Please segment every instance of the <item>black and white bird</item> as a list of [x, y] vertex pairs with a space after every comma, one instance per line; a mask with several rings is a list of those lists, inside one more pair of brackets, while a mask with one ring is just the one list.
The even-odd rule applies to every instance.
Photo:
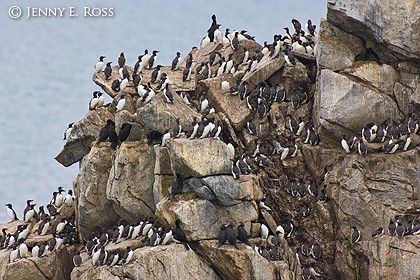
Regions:
[[97, 107], [98, 103], [98, 91], [94, 91], [93, 94], [93, 96], [89, 102], [89, 110], [93, 110]]
[[99, 59], [100, 60], [96, 63], [95, 68], [95, 72], [98, 73], [102, 72], [103, 66], [104, 64], [103, 59], [106, 57], [104, 56], [100, 56]]
[[361, 232], [354, 226], [352, 226], [353, 231], [351, 237], [351, 243], [354, 244], [358, 242], [360, 240], [361, 236]]
[[155, 68], [157, 65], [157, 60], [159, 51], [158, 50], [154, 50], [152, 53], [152, 55], [149, 59], [148, 64], [148, 68], [151, 69]]
[[179, 67], [181, 60], [181, 54], [182, 53], [178, 52], [177, 51], [176, 56], [173, 60], [171, 66], [171, 70], [175, 71], [179, 69]]
[[82, 263], [82, 259], [80, 255], [80, 253], [78, 250], [73, 257], [73, 263], [75, 267], [80, 267], [81, 263]]
[[174, 127], [172, 132], [172, 136], [175, 138], [178, 138], [185, 133], [182, 132], [182, 127], [180, 123], [180, 118], [177, 118], [176, 121], [176, 123]]
[[107, 80], [110, 79], [111, 75], [112, 77], [112, 65], [111, 67], [112, 62], [111, 60], [111, 62], [107, 62], [106, 65], [105, 69], [104, 70], [105, 79]]
[[150, 82], [152, 83], [156, 83], [160, 80], [161, 74], [161, 70], [160, 70], [162, 66], [163, 65], [157, 65], [153, 72], [151, 74], [151, 78]]
[[167, 103], [173, 103], [174, 101], [173, 95], [170, 89], [169, 90], [169, 85], [168, 82], [163, 90], [164, 97], [165, 97], [164, 101]]
[[185, 247], [188, 251], [189, 247], [188, 242], [185, 234], [180, 225], [180, 220], [178, 219], [174, 222], [176, 223], [176, 227], [173, 234], [174, 239], [175, 239], [180, 242], [184, 244]]
[[118, 112], [122, 110], [123, 109], [124, 109], [126, 103], [125, 94], [122, 94], [120, 99], [116, 105], [116, 111]]
[[9, 217], [11, 220], [12, 221], [17, 221], [18, 219], [18, 218], [15, 211], [12, 206], [11, 204], [6, 204], [7, 208], [7, 213]]
[[75, 197], [75, 195], [74, 195], [72, 190], [68, 190], [68, 192], [64, 199], [64, 204], [65, 204], [69, 207], [75, 206], [74, 205]]
[[125, 52], [121, 52], [119, 58], [118, 57], [118, 62], [119, 68], [123, 68], [125, 66], [126, 60], [124, 53]]
[[63, 141], [64, 140], [68, 140], [70, 136], [73, 129], [73, 126], [74, 122], [70, 123], [64, 133]]

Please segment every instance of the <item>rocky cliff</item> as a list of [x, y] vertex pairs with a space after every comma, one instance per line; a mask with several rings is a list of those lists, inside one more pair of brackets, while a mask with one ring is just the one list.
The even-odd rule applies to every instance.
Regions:
[[[22, 257], [9, 263], [13, 244], [1, 253], [1, 274], [3, 279], [25, 279], [28, 270], [32, 279], [418, 279], [420, 275], [420, 153], [417, 117], [420, 113], [420, 57], [419, 30], [420, 10], [415, 8], [415, 1], [391, 2], [330, 0], [327, 4], [327, 19], [322, 21], [316, 34], [297, 35], [304, 26], [293, 22], [294, 34], [277, 36], [268, 48], [249, 38], [237, 36], [239, 46], [217, 40], [193, 49], [180, 64], [179, 70], [163, 65], [161, 83], [149, 83], [155, 70], [114, 66], [108, 79], [101, 70], [94, 74], [93, 81], [114, 100], [110, 104], [93, 108], [78, 122], [74, 124], [64, 147], [56, 159], [65, 166], [80, 162], [80, 172], [74, 181], [75, 207], [61, 206], [47, 237], [37, 236], [41, 221], [30, 220], [31, 233], [24, 242], [29, 248], [57, 237], [56, 228], [63, 217], [75, 217], [75, 229], [81, 240], [53, 250], [44, 257]], [[18, 221], [5, 226], [3, 233], [19, 232], [26, 223]], [[237, 241], [241, 223], [250, 241]], [[71, 257], [80, 251], [80, 264], [75, 268]], [[232, 244], [221, 245], [223, 232]], [[127, 76], [128, 84], [120, 91], [115, 86], [123, 83]], [[139, 86], [135, 85], [136, 73], [142, 76]], [[109, 132], [114, 130], [121, 139], [115, 140]], [[178, 235], [180, 228], [185, 233], [186, 241]], [[184, 79], [190, 67], [192, 74], [190, 79]], [[105, 130], [108, 135], [98, 142]], [[52, 266], [63, 267], [58, 272]]]

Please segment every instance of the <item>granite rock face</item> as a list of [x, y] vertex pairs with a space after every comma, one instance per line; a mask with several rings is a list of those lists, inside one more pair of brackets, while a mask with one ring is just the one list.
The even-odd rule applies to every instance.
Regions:
[[[250, 59], [259, 56], [263, 46], [256, 42], [244, 39], [236, 52], [227, 44], [215, 43], [190, 51], [194, 60], [191, 80], [183, 83], [182, 74], [186, 64], [185, 57], [179, 70], [173, 72], [167, 65], [161, 69], [169, 75], [175, 102], [167, 103], [154, 84], [157, 94], [147, 105], [138, 96], [131, 80], [123, 93], [114, 93], [101, 73], [95, 74], [93, 80], [115, 100], [108, 110], [102, 108], [91, 111], [78, 123], [57, 160], [66, 166], [80, 160], [80, 172], [74, 183], [77, 196], [76, 215], [81, 238], [87, 240], [91, 234], [117, 226], [125, 221], [129, 224], [153, 219], [156, 227], [175, 229], [177, 219], [192, 251], [179, 244], [149, 246], [152, 235], [107, 245], [108, 252], [131, 245], [135, 248], [133, 260], [125, 265], [93, 267], [89, 256], [82, 250], [83, 265], [72, 272], [71, 279], [269, 279], [301, 279], [310, 270], [311, 279], [416, 279], [420, 276], [419, 240], [413, 229], [420, 221], [419, 199], [420, 195], [420, 162], [419, 134], [411, 134], [412, 144], [407, 151], [397, 150], [395, 154], [382, 153], [382, 143], [367, 143], [368, 154], [364, 157], [356, 153], [348, 154], [339, 146], [342, 134], [360, 136], [361, 129], [369, 123], [401, 122], [409, 116], [419, 119], [420, 109], [419, 12], [413, 1], [382, 3], [376, 1], [328, 0], [328, 18], [321, 22], [314, 56], [293, 50], [297, 65], [286, 65], [284, 45], [275, 59], [265, 54], [253, 72], [247, 71], [250, 61], [239, 65], [240, 58], [246, 47]], [[162, 134], [168, 130], [172, 132], [178, 118], [185, 133], [193, 120], [202, 121], [205, 116], [223, 127], [218, 140], [210, 138], [201, 139], [171, 138], [162, 146]], [[117, 133], [124, 122], [132, 123], [132, 130], [126, 141], [113, 150], [108, 143], [92, 144], [108, 117], [116, 121]], [[238, 71], [209, 78], [202, 77], [197, 66], [204, 66], [215, 50], [225, 58], [232, 57]], [[239, 250], [227, 242], [219, 248], [217, 239], [222, 225], [231, 222], [235, 229], [242, 222], [251, 244], [238, 243]], [[250, 110], [245, 101], [220, 87], [224, 80], [234, 87], [246, 80], [249, 85], [248, 93], [257, 88], [256, 106], [261, 110]], [[391, 219], [406, 227], [405, 235], [401, 237], [391, 236], [386, 232]], [[129, 94], [127, 108], [115, 113], [115, 105], [124, 93]], [[275, 100], [272, 89], [267, 93], [265, 86], [285, 91], [285, 100]], [[206, 97], [215, 113], [200, 112], [200, 103]], [[350, 242], [353, 225], [361, 231], [361, 239], [356, 243]], [[320, 247], [320, 257], [313, 253], [303, 258], [306, 249]], [[372, 237], [372, 232], [381, 226], [386, 231], [379, 237]], [[297, 132], [292, 123], [292, 118], [302, 124], [302, 131]], [[180, 92], [188, 92], [191, 104], [185, 104]], [[144, 83], [149, 82], [151, 70], [143, 70]], [[20, 265], [32, 271], [34, 266], [25, 259]], [[232, 174], [232, 165], [240, 170], [240, 177], [235, 179]], [[267, 238], [261, 238], [266, 225], [270, 234]], [[221, 61], [209, 67], [214, 74]], [[118, 78], [118, 69], [114, 68], [112, 79]], [[395, 141], [402, 146], [406, 136]], [[320, 143], [310, 142], [318, 137]]]
[[105, 108], [100, 108], [88, 112], [84, 118], [79, 121], [74, 123], [72, 131], [69, 138], [64, 146], [62, 151], [55, 158], [58, 162], [67, 167], [81, 160], [84, 156], [88, 154], [91, 148], [92, 144], [95, 140], [99, 134], [100, 129], [106, 124], [107, 119], [113, 119], [112, 114]]

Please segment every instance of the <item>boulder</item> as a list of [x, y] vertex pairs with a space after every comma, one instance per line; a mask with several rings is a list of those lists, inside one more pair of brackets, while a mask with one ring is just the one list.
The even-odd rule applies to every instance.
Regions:
[[247, 81], [251, 88], [255, 87], [255, 86], [271, 77], [271, 76], [277, 72], [283, 67], [285, 62], [283, 57], [284, 53], [281, 52], [277, 58], [273, 59], [269, 58], [265, 58], [261, 60], [258, 64], [256, 69], [252, 72], [248, 72], [243, 76], [242, 81]]
[[181, 178], [196, 177], [203, 177], [213, 175], [231, 174], [231, 160], [233, 158], [228, 149], [227, 145], [222, 141], [208, 138], [191, 140], [184, 138], [169, 140], [167, 146], [168, 146], [173, 174], [180, 174]]
[[228, 92], [222, 92], [221, 85], [222, 81], [228, 81], [231, 87], [235, 85], [235, 82], [232, 75], [230, 74], [228, 75], [224, 75], [217, 77], [200, 81], [200, 86], [204, 88], [208, 93], [209, 104], [214, 107], [217, 112], [222, 112], [228, 118], [230, 123], [236, 131], [240, 131], [252, 117], [255, 114], [247, 107], [246, 100], [241, 100], [238, 95], [232, 95]]
[[106, 124], [107, 119], [113, 119], [112, 115], [106, 108], [102, 107], [88, 112], [81, 120], [73, 124], [73, 128], [70, 135], [65, 144], [62, 150], [55, 158], [56, 160], [64, 166], [67, 167], [81, 160], [84, 156], [88, 154], [91, 148], [93, 141], [98, 137], [100, 129]]
[[106, 197], [113, 203], [115, 212], [125, 220], [133, 222], [138, 221], [139, 218], [144, 219], [149, 216], [152, 216], [155, 210], [155, 204], [153, 194], [154, 171], [155, 155], [153, 148], [145, 143], [139, 142], [123, 142], [117, 151], [112, 166], [106, 188]]
[[420, 57], [420, 35], [418, 29], [420, 22], [420, 13], [418, 9], [412, 8], [418, 3], [414, 0], [402, 1], [393, 0], [385, 3], [372, 0], [364, 1], [340, 0], [329, 0], [327, 6], [327, 20], [339, 28], [366, 40], [373, 40], [377, 42], [377, 48], [382, 58], [391, 61], [406, 60], [413, 59], [419, 61]]
[[12, 263], [9, 263], [10, 250], [3, 250], [0, 254], [1, 279], [20, 280], [36, 280], [59, 279], [65, 280], [70, 279], [70, 274], [73, 267], [72, 258], [76, 250], [75, 246], [65, 246], [59, 250], [49, 254], [45, 257], [39, 258], [32, 258], [34, 257], [19, 259]]
[[195, 111], [195, 110], [184, 103], [178, 94], [174, 94], [174, 103], [165, 103], [163, 94], [157, 94], [149, 103], [145, 104], [139, 99], [137, 102], [137, 121], [149, 130], [153, 130], [162, 133], [167, 129], [172, 130], [176, 123], [176, 119], [180, 118], [181, 125], [184, 129], [190, 126], [195, 116], [199, 122], [202, 116]]
[[253, 201], [244, 201], [238, 204], [230, 206], [224, 206], [213, 204], [209, 201], [204, 199], [195, 199], [183, 200], [178, 198], [175, 200], [171, 201], [164, 199], [157, 204], [156, 214], [161, 221], [168, 225], [174, 225], [177, 218], [181, 221], [181, 226], [185, 233], [188, 240], [192, 240], [194, 241], [206, 239], [215, 239], [218, 235], [220, 225], [228, 220], [238, 224], [241, 222], [247, 223], [254, 220], [258, 219], [258, 209], [256, 203]]
[[340, 139], [342, 134], [353, 135], [360, 131], [363, 126], [370, 122], [381, 123], [388, 119], [395, 119], [401, 116], [398, 107], [393, 99], [386, 95], [368, 88], [354, 81], [343, 75], [325, 69], [321, 70], [320, 79], [317, 97], [319, 100], [315, 102], [315, 106], [318, 106], [315, 111], [318, 116], [314, 119], [319, 121], [321, 139], [326, 140], [331, 140], [331, 138], [338, 143], [336, 139]]
[[107, 199], [107, 183], [111, 168], [113, 164], [112, 157], [113, 152], [110, 147], [101, 144], [93, 146], [89, 154], [82, 160], [79, 174], [76, 179], [76, 192], [78, 195], [77, 214], [79, 232], [86, 241], [90, 236], [92, 232], [96, 232], [104, 228], [108, 228], [114, 222], [118, 220], [118, 216], [113, 207], [113, 203]]
[[212, 176], [201, 178], [192, 178], [184, 181], [184, 192], [192, 191], [196, 193], [198, 197], [206, 199], [214, 203], [225, 206], [235, 205], [242, 201], [261, 200], [264, 196], [263, 192], [260, 186], [258, 178], [254, 175], [242, 175], [239, 180], [235, 180], [231, 175], [221, 175], [219, 176]]
[[318, 67], [321, 69], [329, 69], [333, 71], [338, 71], [351, 66], [355, 59], [356, 55], [365, 51], [362, 41], [357, 37], [344, 31], [325, 20], [321, 20], [318, 38], [318, 43], [315, 54], [317, 59]]
[[361, 81], [359, 83], [374, 87], [375, 89], [380, 91], [392, 97], [394, 84], [398, 81], [399, 75], [398, 71], [391, 66], [383, 63], [379, 64], [374, 61], [367, 61], [363, 62], [355, 62], [352, 66], [345, 69], [341, 72]]
[[[390, 218], [403, 214], [420, 198], [420, 169], [416, 163], [420, 160], [420, 150], [417, 148], [406, 152], [400, 152], [393, 155], [383, 154], [372, 154], [363, 158], [357, 155], [346, 155], [341, 163], [336, 164], [326, 180], [329, 189], [328, 193], [333, 207], [330, 211], [335, 214], [337, 233], [337, 248], [336, 263], [348, 263], [350, 266], [338, 266], [339, 271], [348, 279], [356, 279], [361, 277], [365, 279], [415, 279], [411, 275], [418, 275], [419, 271], [418, 266], [420, 251], [418, 244], [413, 243], [415, 236], [405, 236], [401, 238], [386, 236], [375, 239], [371, 237], [371, 232], [380, 227], [387, 228]], [[361, 241], [349, 250], [350, 244], [348, 240], [351, 233], [350, 226], [356, 226], [361, 232]]]
[[244, 244], [238, 244], [240, 250], [235, 249], [233, 246], [225, 245], [219, 248], [218, 247], [217, 241], [204, 240], [199, 242], [198, 251], [208, 262], [212, 264], [217, 272], [225, 279], [237, 279], [237, 275], [241, 275], [241, 279], [263, 279], [267, 280], [272, 279], [292, 279], [283, 266], [288, 265], [283, 261], [271, 262], [264, 258], [250, 247]]
[[93, 267], [91, 266], [87, 269], [78, 268], [72, 272], [72, 279], [76, 280], [103, 279], [131, 279], [135, 280], [146, 279], [166, 280], [177, 279], [203, 279], [217, 280], [221, 279], [209, 264], [200, 257], [197, 253], [192, 250], [186, 250], [183, 245], [173, 243], [167, 246], [145, 247], [134, 250], [134, 254], [131, 262], [123, 266], [115, 266], [111, 267], [105, 266]]

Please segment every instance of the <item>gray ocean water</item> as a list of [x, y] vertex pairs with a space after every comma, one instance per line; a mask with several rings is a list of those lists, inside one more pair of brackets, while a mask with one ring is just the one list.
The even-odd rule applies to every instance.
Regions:
[[[169, 65], [178, 50], [186, 55], [193, 46], [197, 46], [211, 24], [211, 15], [215, 14], [223, 32], [226, 28], [242, 30], [246, 29], [258, 42], [271, 41], [274, 34], [283, 34], [283, 27], [293, 28], [290, 19], [295, 18], [304, 24], [309, 17], [318, 27], [320, 19], [326, 16], [326, 0], [255, 1], [251, 0], [231, 1], [214, 0], [174, 1], [131, 1], [127, 0], [109, 1], [88, 1], [74, 0], [66, 1], [44, 0], [38, 1], [0, 0], [0, 94], [1, 98], [0, 121], [0, 222], [8, 221], [5, 203], [12, 203], [20, 219], [27, 199], [32, 199], [40, 206], [48, 203], [54, 190], [61, 185], [67, 190], [72, 187], [72, 182], [78, 172], [77, 164], [66, 169], [54, 160], [64, 144], [63, 133], [68, 123], [79, 120], [86, 114], [92, 91], [99, 89], [92, 81], [93, 67], [101, 54], [106, 56], [105, 61], [117, 61], [120, 52], [125, 51], [128, 65], [133, 65], [146, 48], [160, 50], [158, 60], [160, 64]], [[64, 16], [27, 18], [29, 8], [64, 8]], [[84, 16], [85, 8], [93, 14], [98, 14], [94, 8], [112, 8], [113, 16], [97, 17]], [[19, 6], [23, 11], [20, 19], [11, 19], [8, 13], [11, 6]], [[77, 13], [78, 17], [69, 17], [70, 7]]]

